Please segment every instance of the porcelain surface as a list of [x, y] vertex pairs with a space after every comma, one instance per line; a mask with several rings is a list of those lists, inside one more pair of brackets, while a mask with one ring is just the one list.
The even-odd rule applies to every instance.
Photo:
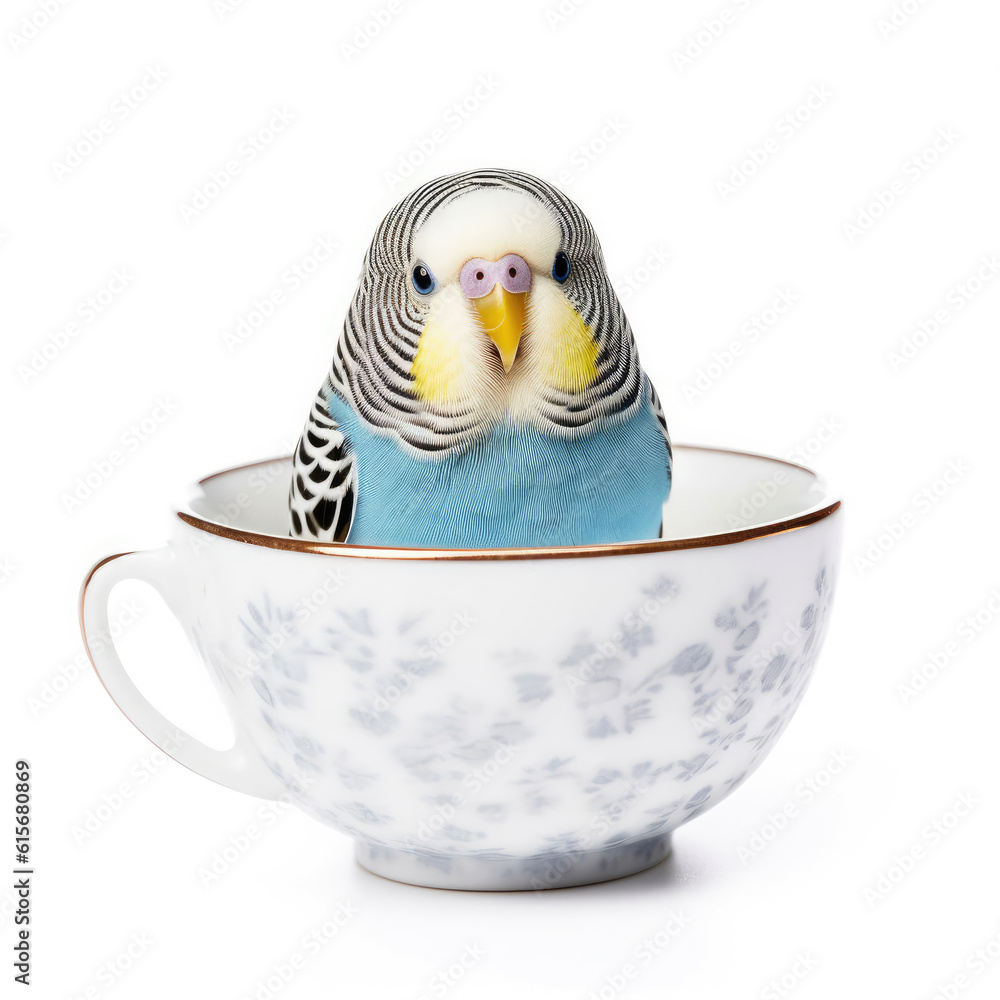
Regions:
[[126, 715], [164, 751], [211, 779], [259, 796], [289, 795], [304, 811], [355, 839], [360, 863], [379, 874], [415, 884], [466, 889], [534, 889], [594, 882], [640, 871], [667, 856], [672, 831], [720, 801], [748, 778], [775, 744], [803, 696], [827, 629], [838, 563], [842, 514], [829, 490], [809, 472], [775, 460], [728, 452], [678, 447], [674, 495], [665, 508], [665, 542], [567, 552], [441, 554], [329, 546], [295, 549], [278, 537], [289, 467], [285, 460], [235, 470], [206, 479], [163, 550], [112, 557], [95, 567], [84, 592], [84, 633], [104, 627], [109, 590], [119, 579], [140, 578], [159, 588], [204, 661], [238, 730], [234, 748], [218, 752], [177, 731], [136, 689], [111, 648], [91, 652], [102, 681]]

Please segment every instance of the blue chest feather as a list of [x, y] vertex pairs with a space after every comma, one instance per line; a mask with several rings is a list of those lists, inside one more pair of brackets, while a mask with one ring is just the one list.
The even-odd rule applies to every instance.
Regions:
[[511, 547], [602, 543], [657, 538], [664, 504], [671, 485], [664, 436], [654, 413], [645, 405], [627, 419], [609, 419], [588, 434], [567, 441], [506, 420], [466, 452], [446, 457], [413, 455], [392, 438], [374, 432], [336, 393], [330, 399], [330, 413], [347, 437], [358, 467], [357, 509], [348, 541], [353, 544], [432, 547]]

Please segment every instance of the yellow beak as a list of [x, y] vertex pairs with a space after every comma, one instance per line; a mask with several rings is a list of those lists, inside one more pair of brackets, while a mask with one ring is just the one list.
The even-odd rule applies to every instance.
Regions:
[[509, 373], [513, 365], [523, 330], [526, 292], [510, 292], [497, 283], [489, 294], [471, 300], [478, 312], [486, 332], [496, 345], [505, 370]]

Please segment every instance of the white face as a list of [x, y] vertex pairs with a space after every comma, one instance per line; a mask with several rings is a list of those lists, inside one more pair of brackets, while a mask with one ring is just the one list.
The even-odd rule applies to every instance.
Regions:
[[455, 282], [465, 261], [479, 257], [495, 261], [508, 252], [517, 253], [527, 261], [535, 277], [549, 275], [560, 243], [560, 228], [558, 222], [538, 200], [522, 192], [498, 188], [474, 191], [456, 199], [432, 213], [413, 238], [413, 265], [418, 260], [429, 264], [440, 287]]
[[[558, 219], [537, 199], [522, 192], [498, 188], [472, 191], [433, 211], [414, 236], [407, 280], [408, 294], [427, 316], [412, 371], [416, 396], [432, 406], [447, 408], [459, 405], [480, 415], [531, 420], [539, 413], [539, 400], [553, 389], [574, 393], [584, 392], [597, 375], [595, 361], [598, 351], [593, 331], [587, 327], [552, 272], [561, 249], [562, 235]], [[417, 285], [414, 268], [430, 286], [424, 291]]]

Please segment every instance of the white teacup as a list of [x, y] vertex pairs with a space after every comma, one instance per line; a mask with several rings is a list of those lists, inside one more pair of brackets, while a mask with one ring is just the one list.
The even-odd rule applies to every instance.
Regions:
[[669, 854], [671, 831], [725, 797], [756, 769], [787, 725], [805, 689], [826, 629], [840, 549], [841, 503], [812, 472], [780, 460], [709, 448], [676, 447], [675, 480], [660, 541], [568, 548], [485, 550], [394, 549], [311, 543], [284, 537], [290, 458], [210, 475], [175, 521], [170, 543], [161, 550], [118, 554], [95, 565], [83, 587], [83, 634], [108, 635], [108, 597], [114, 584], [133, 577], [151, 583], [162, 595], [202, 657], [235, 724], [236, 745], [220, 752], [182, 733], [142, 696], [109, 643], [88, 643], [97, 674], [122, 711], [154, 743], [185, 766], [234, 789], [266, 798], [289, 794], [303, 810], [355, 838], [361, 865], [400, 882], [461, 889], [524, 889], [592, 883], [644, 870]]

